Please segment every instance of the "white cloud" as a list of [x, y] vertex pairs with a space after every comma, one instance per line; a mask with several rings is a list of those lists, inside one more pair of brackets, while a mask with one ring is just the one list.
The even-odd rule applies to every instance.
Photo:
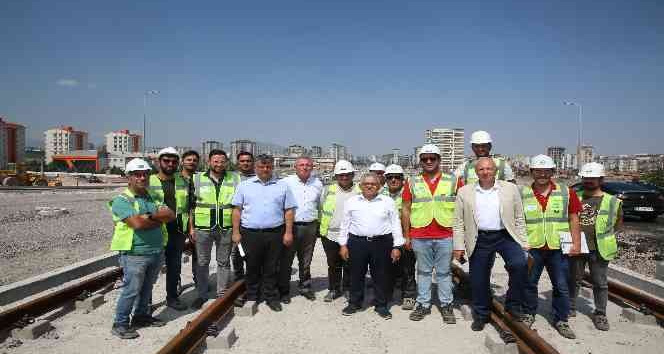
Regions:
[[70, 87], [75, 87], [79, 85], [79, 81], [75, 79], [61, 79], [57, 81], [57, 83], [59, 86]]

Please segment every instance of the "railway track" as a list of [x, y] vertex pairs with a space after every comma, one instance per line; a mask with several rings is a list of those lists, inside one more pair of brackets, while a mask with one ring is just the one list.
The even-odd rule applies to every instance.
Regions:
[[[610, 300], [624, 307], [626, 306], [637, 310], [645, 314], [652, 315], [661, 323], [664, 322], [664, 301], [643, 291], [614, 280], [608, 279], [609, 300]], [[590, 274], [586, 273], [583, 285], [592, 289]]]

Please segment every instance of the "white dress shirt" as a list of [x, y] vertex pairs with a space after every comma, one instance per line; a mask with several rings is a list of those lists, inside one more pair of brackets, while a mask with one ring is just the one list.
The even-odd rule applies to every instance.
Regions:
[[302, 182], [300, 178], [296, 175], [291, 175], [282, 180], [287, 183], [292, 192], [295, 197], [298, 206], [295, 213], [295, 222], [311, 222], [318, 219], [319, 202], [323, 186], [321, 181], [315, 176], [311, 175], [306, 182]]
[[378, 195], [371, 200], [366, 199], [362, 194], [351, 197], [345, 204], [344, 211], [338, 243], [342, 246], [346, 244], [350, 233], [351, 234], [370, 237], [383, 235], [391, 233], [393, 238], [393, 246], [397, 247], [404, 244], [400, 219], [393, 200], [389, 197], [384, 195]]
[[475, 183], [475, 215], [477, 222], [478, 230], [500, 230], [504, 228], [500, 215], [500, 203], [498, 189], [495, 184], [489, 189], [482, 188], [479, 183]]

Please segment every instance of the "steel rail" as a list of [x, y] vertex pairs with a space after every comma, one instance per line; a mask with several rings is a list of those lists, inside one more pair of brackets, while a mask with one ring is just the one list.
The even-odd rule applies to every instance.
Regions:
[[[646, 292], [612, 279], [608, 279], [609, 297], [613, 302], [624, 303], [631, 307], [641, 311], [645, 309], [659, 320], [664, 322], [664, 301]], [[588, 272], [586, 272], [583, 284], [588, 287], [592, 288], [592, 281]]]

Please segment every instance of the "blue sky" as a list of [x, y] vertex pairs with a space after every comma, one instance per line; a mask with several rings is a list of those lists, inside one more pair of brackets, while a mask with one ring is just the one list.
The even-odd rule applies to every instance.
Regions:
[[659, 143], [664, 126], [664, 6], [661, 1], [294, 1], [44, 1], [8, 0], [0, 2], [0, 64], [0, 116], [28, 125], [28, 142], [40, 142], [43, 130], [65, 123], [90, 132], [91, 142], [100, 143], [104, 133], [114, 129], [142, 129], [143, 91], [159, 90], [161, 94], [149, 100], [149, 145], [199, 146], [201, 140], [214, 139], [224, 141], [244, 137], [281, 144], [328, 145], [335, 141], [349, 146], [354, 154], [387, 153], [393, 146], [409, 152], [423, 141], [424, 130], [433, 127], [462, 127], [468, 133], [481, 128], [494, 134], [494, 152], [537, 154], [550, 145], [576, 146], [576, 108], [561, 105], [567, 99], [584, 105], [584, 142], [595, 145], [599, 154], [638, 153], [664, 153]]

